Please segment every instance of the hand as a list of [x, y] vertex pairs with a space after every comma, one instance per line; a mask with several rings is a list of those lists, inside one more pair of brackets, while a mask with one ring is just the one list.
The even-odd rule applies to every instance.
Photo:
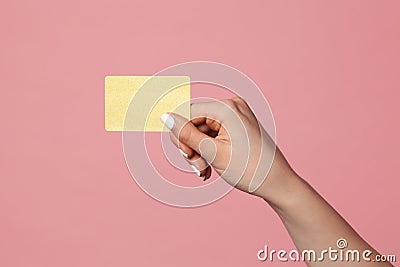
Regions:
[[238, 97], [225, 100], [191, 104], [192, 119], [188, 121], [184, 118], [174, 113], [164, 114], [161, 119], [171, 131], [171, 140], [176, 145], [197, 174], [204, 179], [210, 178], [211, 173], [210, 164], [225, 181], [243, 191], [267, 198], [267, 185], [277, 179], [283, 174], [292, 173], [291, 168], [275, 145], [273, 141], [262, 127], [246, 102]]

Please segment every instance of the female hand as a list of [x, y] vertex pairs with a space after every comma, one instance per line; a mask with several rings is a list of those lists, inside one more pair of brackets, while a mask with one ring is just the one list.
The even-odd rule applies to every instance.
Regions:
[[268, 191], [266, 187], [284, 173], [292, 173], [291, 168], [275, 145], [273, 141], [262, 127], [245, 101], [238, 97], [225, 100], [191, 104], [192, 119], [188, 121], [175, 113], [163, 114], [161, 119], [171, 131], [171, 140], [176, 145], [197, 174], [205, 180], [211, 176], [211, 170], [209, 164], [230, 184], [241, 190], [261, 196], [265, 198]]

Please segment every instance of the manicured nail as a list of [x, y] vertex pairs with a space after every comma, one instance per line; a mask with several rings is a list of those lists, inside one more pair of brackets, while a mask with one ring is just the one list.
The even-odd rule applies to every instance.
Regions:
[[194, 172], [200, 177], [201, 177], [200, 171], [193, 165], [190, 165]]
[[166, 114], [162, 114], [160, 118], [161, 120], [164, 124], [169, 130], [173, 130], [171, 129], [173, 128], [175, 123], [173, 117], [168, 114], [164, 113]]
[[184, 150], [179, 149], [180, 154], [186, 158], [188, 158], [188, 154], [183, 151]]

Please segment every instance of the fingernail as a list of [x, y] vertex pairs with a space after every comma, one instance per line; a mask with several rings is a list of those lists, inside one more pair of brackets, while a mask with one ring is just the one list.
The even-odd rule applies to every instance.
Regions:
[[199, 177], [204, 181], [206, 180], [206, 176], [204, 174], [203, 176]]
[[165, 114], [162, 114], [160, 118], [161, 120], [164, 124], [169, 130], [173, 130], [171, 129], [173, 128], [175, 123], [173, 117], [168, 114], [164, 113]]
[[190, 165], [194, 172], [200, 177], [201, 177], [200, 171], [193, 165]]
[[183, 151], [184, 150], [179, 149], [180, 154], [186, 158], [188, 158], [188, 154]]

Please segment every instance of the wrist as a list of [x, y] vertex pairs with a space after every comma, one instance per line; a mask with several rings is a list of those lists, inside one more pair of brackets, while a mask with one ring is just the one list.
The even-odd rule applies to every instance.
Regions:
[[274, 210], [284, 213], [289, 213], [305, 203], [315, 192], [307, 182], [306, 182], [289, 167], [287, 168], [279, 168], [280, 171], [273, 170], [273, 167], [265, 180], [258, 190], [254, 193], [269, 203]]
[[302, 206], [306, 205], [308, 201], [315, 198], [318, 195], [309, 184], [305, 181], [292, 169], [279, 149], [277, 148], [271, 167], [263, 183], [254, 193], [256, 195], [262, 198], [271, 205], [271, 207], [279, 213], [283, 212], [290, 213]]

